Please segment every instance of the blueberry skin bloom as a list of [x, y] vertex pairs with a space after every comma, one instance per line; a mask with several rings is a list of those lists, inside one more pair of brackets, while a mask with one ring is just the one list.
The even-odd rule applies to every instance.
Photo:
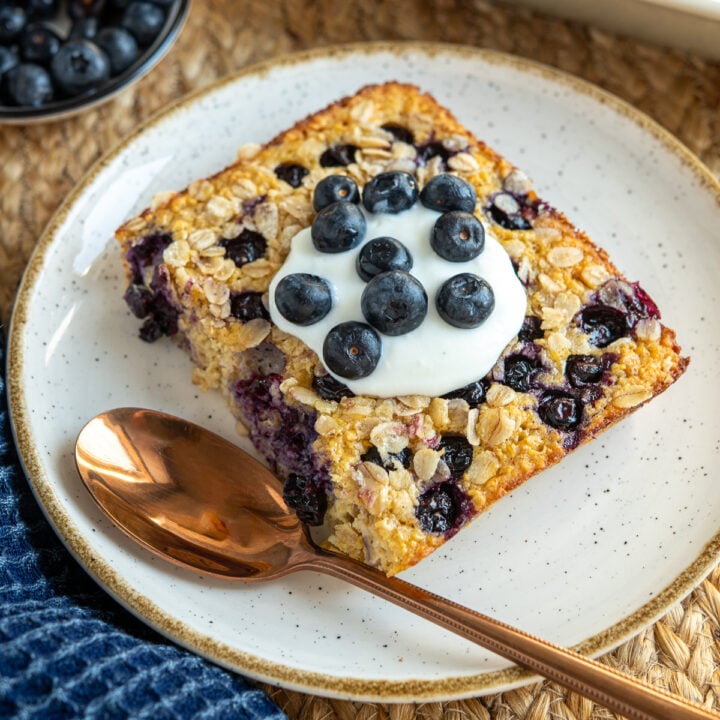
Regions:
[[408, 209], [415, 203], [418, 197], [418, 189], [417, 182], [413, 176], [405, 172], [397, 171], [391, 171], [379, 174], [371, 179], [364, 187], [362, 197], [363, 204], [369, 212], [396, 214]]
[[0, 6], [0, 43], [7, 44], [11, 44], [17, 39], [24, 29], [27, 23], [27, 11], [18, 3], [13, 5], [2, 3]]
[[112, 75], [117, 75], [129, 67], [139, 57], [139, 50], [137, 42], [132, 34], [128, 31], [122, 28], [112, 27], [105, 27], [100, 30], [95, 37], [95, 41], [100, 48], [107, 54], [110, 62]]
[[2, 45], [0, 45], [0, 77], [9, 70], [19, 64], [18, 58], [14, 52]]
[[275, 303], [279, 311], [286, 319], [295, 324], [305, 326], [311, 325], [317, 322], [327, 315], [332, 307], [332, 293], [328, 282], [322, 278], [314, 275], [303, 273], [295, 273], [282, 278], [275, 289]]
[[436, 307], [441, 317], [450, 324], [456, 327], [464, 329], [471, 329], [479, 326], [488, 318], [494, 308], [495, 303], [494, 294], [489, 284], [483, 279], [471, 273], [462, 273], [452, 277], [444, 283], [439, 290], [436, 297]]
[[427, 295], [421, 283], [414, 277], [406, 272], [396, 270], [379, 274], [369, 281], [361, 297], [361, 311], [370, 324], [385, 335], [396, 336], [408, 333], [419, 326], [427, 315], [428, 303]]
[[155, 3], [142, 0], [135, 0], [128, 5], [123, 14], [121, 21], [121, 26], [130, 32], [135, 38], [140, 46], [149, 45], [159, 34], [165, 22], [165, 11]]
[[420, 193], [420, 201], [427, 208], [441, 212], [461, 211], [473, 214], [477, 201], [477, 196], [473, 187], [466, 181], [454, 175], [447, 173], [443, 173], [433, 177], [425, 186]]
[[3, 76], [3, 84], [11, 101], [19, 106], [32, 107], [39, 107], [50, 101], [53, 97], [53, 88], [51, 79], [47, 71], [39, 65], [28, 63], [21, 63], [9, 69]]
[[375, 370], [382, 354], [382, 343], [379, 335], [373, 328], [363, 322], [349, 321], [340, 324], [331, 329], [325, 339], [323, 346], [323, 358], [326, 365], [331, 371], [344, 378], [352, 380], [367, 377]]
[[360, 244], [365, 236], [367, 228], [365, 217], [357, 205], [345, 202], [335, 202], [320, 211], [313, 222], [311, 229], [311, 236], [315, 247], [318, 251], [326, 253], [335, 253], [344, 252], [353, 248]]
[[407, 248], [397, 240], [391, 237], [383, 236], [368, 241], [361, 249], [356, 260], [356, 269], [359, 276], [366, 282], [380, 273], [395, 270], [409, 271], [412, 267], [413, 260]]
[[110, 77], [110, 63], [106, 54], [90, 40], [74, 39], [66, 42], [53, 57], [51, 64], [51, 70], [53, 77], [67, 95], [74, 96], [98, 87]]
[[431, 234], [430, 242], [434, 251], [443, 258], [451, 262], [465, 262], [475, 258], [483, 252], [485, 240], [485, 232], [482, 224], [473, 214], [462, 211], [451, 211], [440, 216], [436, 222]]
[[328, 176], [319, 182], [315, 187], [313, 194], [313, 206], [316, 212], [318, 212], [334, 202], [341, 202], [358, 203], [360, 199], [360, 195], [357, 185], [353, 179], [345, 175], [337, 174]]
[[22, 59], [26, 62], [35, 63], [41, 65], [47, 65], [61, 46], [61, 39], [53, 30], [40, 24], [33, 24], [28, 26], [20, 37], [19, 46]]

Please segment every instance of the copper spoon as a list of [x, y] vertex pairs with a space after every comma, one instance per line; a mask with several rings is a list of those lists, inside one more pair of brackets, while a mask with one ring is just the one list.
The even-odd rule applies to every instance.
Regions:
[[698, 705], [632, 679], [604, 665], [537, 638], [394, 577], [390, 577], [353, 559], [318, 548], [294, 513], [283, 502], [281, 482], [268, 469], [232, 443], [190, 422], [160, 412], [122, 407], [96, 416], [80, 431], [75, 452], [78, 470], [95, 501], [125, 533], [153, 552], [183, 566], [231, 580], [256, 581], [280, 577], [299, 570], [314, 570], [348, 581], [433, 622], [512, 661], [576, 691], [619, 714], [635, 720], [694, 720], [720, 717]]

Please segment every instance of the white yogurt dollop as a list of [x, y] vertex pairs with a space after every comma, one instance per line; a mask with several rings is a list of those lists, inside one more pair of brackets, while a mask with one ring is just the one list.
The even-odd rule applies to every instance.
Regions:
[[[366, 284], [356, 272], [356, 258], [362, 246], [371, 239], [383, 236], [393, 237], [406, 246], [414, 260], [409, 272], [421, 282], [428, 296], [428, 313], [421, 325], [411, 332], [397, 336], [380, 335], [382, 342], [382, 355], [376, 369], [368, 377], [352, 380], [330, 373], [357, 394], [385, 397], [414, 394], [439, 396], [482, 378], [493, 366], [508, 343], [517, 335], [526, 313], [527, 299], [525, 289], [517, 277], [508, 255], [486, 226], [484, 250], [478, 257], [466, 262], [449, 262], [436, 254], [430, 244], [431, 231], [440, 213], [426, 208], [418, 201], [409, 209], [397, 214], [372, 214], [362, 209], [367, 221], [367, 232], [362, 243], [352, 250], [339, 253], [320, 253], [313, 245], [310, 228], [304, 229], [293, 238], [289, 255], [270, 285], [269, 294], [271, 319], [280, 329], [297, 337], [323, 358], [323, 343], [328, 332], [339, 323], [349, 321], [367, 322], [361, 311], [360, 299]], [[496, 304], [489, 317], [478, 328], [466, 329], [454, 327], [443, 320], [436, 310], [435, 297], [442, 284], [453, 275], [466, 272], [473, 273], [488, 281], [493, 290]], [[308, 273], [322, 277], [330, 283], [333, 295], [333, 308], [323, 319], [310, 326], [298, 326], [281, 315], [275, 303], [275, 290], [281, 278], [294, 273]]]

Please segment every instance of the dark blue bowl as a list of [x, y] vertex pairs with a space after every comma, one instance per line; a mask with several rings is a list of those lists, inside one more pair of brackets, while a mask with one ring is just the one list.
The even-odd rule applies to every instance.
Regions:
[[169, 7], [164, 27], [152, 44], [143, 50], [139, 58], [129, 67], [118, 75], [111, 78], [99, 88], [78, 96], [56, 100], [39, 107], [19, 107], [0, 105], [0, 124], [27, 124], [55, 120], [64, 118], [105, 102], [147, 74], [162, 58], [168, 51], [177, 37], [186, 19], [190, 5], [190, 0], [178, 0]]

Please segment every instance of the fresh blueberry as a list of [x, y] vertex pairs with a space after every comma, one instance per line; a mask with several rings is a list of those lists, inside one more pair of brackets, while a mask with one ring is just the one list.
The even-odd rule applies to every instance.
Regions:
[[355, 155], [359, 148], [351, 144], [339, 144], [329, 148], [322, 153], [319, 159], [320, 167], [344, 167], [355, 161]]
[[378, 274], [392, 270], [408, 271], [412, 268], [413, 262], [411, 255], [405, 246], [396, 239], [389, 237], [379, 237], [368, 241], [361, 249], [357, 256], [356, 263], [356, 269], [359, 276], [366, 282]]
[[469, 467], [473, 458], [473, 448], [465, 436], [459, 435], [443, 435], [437, 448], [442, 454], [442, 459], [448, 467], [452, 478], [457, 480], [461, 478]]
[[432, 231], [430, 241], [433, 250], [444, 259], [453, 262], [465, 262], [475, 258], [481, 254], [484, 248], [485, 238], [485, 233], [483, 225], [472, 213], [461, 211], [453, 211], [442, 214], [437, 220]]
[[504, 361], [504, 375], [503, 382], [517, 392], [528, 392], [534, 385], [535, 377], [542, 368], [540, 361], [536, 359], [528, 357], [524, 355], [517, 354], [508, 356]]
[[325, 364], [331, 371], [344, 378], [353, 380], [368, 376], [374, 371], [380, 359], [382, 351], [382, 344], [379, 335], [373, 328], [366, 324], [349, 320], [332, 328], [325, 339], [323, 347], [323, 356]]
[[84, 17], [99, 17], [104, 9], [106, 0], [70, 0], [68, 8], [70, 18], [77, 19]]
[[50, 28], [41, 24], [30, 24], [22, 34], [19, 40], [19, 46], [21, 58], [27, 62], [43, 65], [47, 65], [60, 48], [61, 44], [61, 38]]
[[358, 204], [360, 197], [358, 187], [354, 180], [347, 176], [338, 174], [329, 176], [320, 181], [315, 187], [313, 194], [313, 206], [316, 212], [320, 211], [329, 205], [335, 202], [348, 202]]
[[589, 337], [590, 343], [600, 348], [605, 347], [618, 339], [627, 335], [629, 331], [627, 320], [624, 312], [606, 305], [596, 304], [585, 307], [581, 310], [578, 316], [580, 327]]
[[0, 7], [0, 43], [9, 44], [17, 40], [27, 24], [27, 12], [21, 4], [13, 5], [2, 4]]
[[420, 193], [420, 200], [425, 207], [440, 212], [461, 211], [473, 214], [477, 200], [477, 196], [473, 187], [466, 181], [454, 175], [447, 173], [443, 173], [433, 177], [425, 186]]
[[364, 462], [371, 462], [380, 466], [389, 471], [402, 467], [406, 469], [410, 468], [412, 461], [412, 451], [407, 447], [402, 450], [398, 453], [389, 453], [384, 462], [378, 448], [374, 445], [370, 445], [367, 451], [359, 458]]
[[417, 182], [413, 176], [407, 173], [399, 171], [391, 171], [377, 174], [365, 185], [362, 195], [363, 206], [370, 212], [377, 213], [387, 213], [396, 214], [408, 209], [415, 203], [418, 197], [418, 189]]
[[427, 295], [421, 283], [409, 273], [397, 270], [393, 270], [376, 275], [368, 282], [361, 296], [361, 309], [364, 316], [371, 325], [385, 335], [396, 336], [408, 333], [417, 328], [427, 315], [428, 303]]
[[81, 17], [74, 21], [70, 30], [69, 39], [77, 39], [94, 40], [100, 28], [100, 24], [97, 17]]
[[531, 229], [532, 226], [522, 213], [523, 208], [516, 198], [510, 193], [503, 192], [495, 195], [488, 209], [489, 216], [499, 225], [507, 229], [514, 230], [520, 230]]
[[19, 64], [19, 61], [14, 52], [4, 46], [0, 45], [0, 78], [9, 70]]
[[230, 298], [230, 312], [231, 316], [243, 322], [259, 318], [269, 320], [270, 316], [262, 300], [262, 294], [258, 292], [247, 291], [238, 293], [231, 293]]
[[517, 338], [523, 342], [531, 342], [537, 339], [544, 337], [544, 331], [541, 326], [542, 322], [540, 317], [530, 315], [525, 317]]
[[571, 385], [575, 387], [580, 388], [589, 384], [594, 384], [600, 382], [603, 377], [605, 369], [601, 358], [589, 355], [571, 355], [567, 358], [565, 368], [565, 373]]
[[21, 63], [9, 69], [2, 77], [5, 93], [12, 104], [24, 107], [39, 107], [50, 101], [53, 97], [53, 87], [51, 78], [46, 69], [38, 65], [27, 63]]
[[566, 431], [575, 430], [582, 420], [583, 410], [582, 403], [577, 399], [571, 395], [559, 392], [552, 392], [546, 394], [540, 401], [538, 407], [538, 412], [543, 422], [556, 429]]
[[121, 20], [121, 25], [130, 32], [141, 46], [149, 45], [159, 34], [165, 22], [165, 12], [156, 4], [142, 0], [135, 0], [126, 7]]
[[315, 481], [312, 476], [307, 476], [291, 473], [283, 485], [283, 497], [287, 505], [296, 512], [297, 517], [304, 523], [311, 526], [318, 526], [322, 524], [327, 508], [327, 495], [323, 486]]
[[29, 16], [33, 19], [47, 19], [53, 17], [57, 12], [59, 8], [59, 0], [27, 0], [27, 9]]
[[324, 279], [315, 275], [304, 273], [294, 273], [286, 276], [280, 280], [275, 291], [275, 302], [280, 313], [289, 321], [297, 325], [306, 326], [316, 323], [328, 314], [332, 307], [332, 293], [329, 283]]
[[227, 239], [220, 241], [220, 245], [226, 249], [226, 256], [234, 262], [237, 268], [256, 260], [264, 256], [267, 248], [267, 243], [263, 235], [257, 232], [244, 228], [236, 238]]
[[361, 243], [365, 236], [367, 228], [365, 216], [357, 205], [345, 202], [335, 202], [326, 207], [318, 213], [311, 227], [311, 236], [315, 247], [318, 251], [326, 253], [337, 253], [349, 250]]
[[414, 138], [412, 132], [408, 129], [402, 126], [393, 123], [389, 123], [381, 126], [384, 131], [390, 132], [394, 139], [409, 145], [414, 145]]
[[447, 322], [456, 327], [466, 329], [476, 328], [484, 322], [493, 311], [495, 304], [494, 294], [490, 285], [483, 279], [471, 273], [461, 273], [444, 282], [438, 291], [435, 302], [439, 314]]
[[139, 49], [136, 41], [133, 35], [125, 29], [116, 27], [105, 27], [98, 32], [95, 39], [96, 44], [106, 53], [110, 62], [111, 70], [111, 74], [116, 75], [128, 68], [139, 57]]
[[338, 402], [345, 397], [354, 397], [354, 393], [345, 385], [341, 383], [330, 374], [314, 375], [312, 383], [314, 389], [322, 399], [332, 401]]
[[472, 407], [476, 406], [484, 401], [487, 389], [486, 384], [484, 380], [479, 380], [452, 391], [442, 396], [445, 399], [463, 399]]
[[63, 91], [71, 97], [95, 89], [110, 77], [110, 63], [104, 52], [90, 40], [68, 40], [54, 56], [51, 62], [51, 71], [54, 78]]
[[275, 167], [274, 172], [278, 178], [288, 183], [291, 187], [296, 188], [301, 186], [303, 178], [310, 172], [303, 166], [296, 163], [284, 162]]

